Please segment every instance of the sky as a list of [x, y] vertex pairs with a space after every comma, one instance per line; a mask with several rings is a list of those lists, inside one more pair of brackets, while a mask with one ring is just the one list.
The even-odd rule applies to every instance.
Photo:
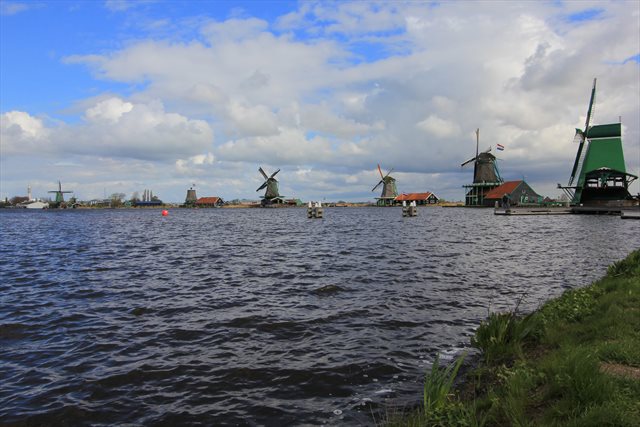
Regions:
[[[258, 200], [263, 179], [257, 168], [278, 173], [281, 194], [290, 199], [335, 201], [372, 201], [380, 194], [378, 166], [395, 178], [399, 192], [432, 192], [445, 201], [465, 200], [463, 185], [472, 182], [473, 166], [459, 166], [475, 154], [477, 128], [482, 151], [490, 147], [497, 156], [500, 173], [505, 181], [525, 179], [541, 196], [559, 197], [558, 183], [567, 184], [576, 153], [575, 128], [584, 128], [593, 79], [598, 78], [593, 125], [622, 121], [626, 171], [640, 176], [640, 1], [411, 1], [407, 2], [339, 1], [96, 1], [0, 1], [0, 197], [25, 196], [30, 185], [34, 197], [49, 197], [59, 181], [80, 200], [100, 199], [121, 192], [128, 198], [149, 189], [165, 202], [184, 202], [187, 189], [194, 185], [199, 196]], [[630, 190], [639, 193], [638, 180]], [[506, 147], [496, 153], [496, 143]]]

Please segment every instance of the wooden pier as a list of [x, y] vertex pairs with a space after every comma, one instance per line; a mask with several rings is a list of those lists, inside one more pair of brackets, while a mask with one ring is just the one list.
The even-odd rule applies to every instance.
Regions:
[[628, 210], [623, 210], [620, 215], [622, 220], [623, 219], [635, 219], [640, 220], [640, 209], [630, 209]]
[[553, 215], [576, 214], [605, 215], [614, 215], [619, 216], [624, 219], [640, 219], [640, 209], [632, 207], [596, 206], [575, 206], [571, 207], [513, 207], [509, 208], [497, 207], [494, 208], [494, 214], [507, 216], [512, 215], [518, 216], [527, 215]]
[[324, 210], [320, 202], [316, 202], [316, 203], [309, 202], [307, 210], [307, 217], [310, 218], [316, 218], [320, 219], [323, 218], [323, 214]]
[[494, 208], [494, 215], [560, 215], [569, 214], [573, 213], [571, 207], [542, 207], [538, 208], [528, 207], [515, 207], [506, 209], [501, 207]]

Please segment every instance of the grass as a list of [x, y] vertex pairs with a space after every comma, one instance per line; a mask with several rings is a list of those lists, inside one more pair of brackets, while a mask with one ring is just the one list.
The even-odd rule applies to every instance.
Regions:
[[640, 250], [636, 250], [625, 259], [610, 266], [606, 276], [587, 287], [566, 292], [558, 298], [548, 302], [535, 312], [525, 316], [518, 315], [517, 308], [510, 313], [491, 313], [476, 331], [471, 344], [482, 352], [482, 362], [467, 374], [460, 387], [454, 390], [453, 385], [462, 361], [462, 357], [447, 367], [440, 367], [438, 358], [425, 378], [423, 406], [409, 413], [395, 414], [384, 421], [386, 425], [405, 426], [640, 426], [640, 282]]

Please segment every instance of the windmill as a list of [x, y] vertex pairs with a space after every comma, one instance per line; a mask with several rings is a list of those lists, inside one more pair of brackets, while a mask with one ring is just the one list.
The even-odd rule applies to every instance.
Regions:
[[266, 190], [261, 203], [263, 206], [272, 204], [273, 203], [282, 203], [282, 196], [280, 196], [278, 186], [278, 182], [275, 178], [275, 175], [281, 170], [279, 169], [270, 176], [268, 176], [262, 168], [260, 166], [258, 170], [265, 179], [264, 183], [255, 191], [259, 191], [266, 188]]
[[482, 206], [484, 201], [484, 195], [494, 188], [504, 183], [497, 168], [496, 157], [491, 152], [491, 147], [482, 152], [479, 152], [479, 128], [476, 131], [476, 152], [475, 156], [461, 164], [461, 168], [472, 162], [474, 163], [474, 178], [472, 184], [463, 186], [467, 191], [465, 198], [465, 206]]
[[626, 173], [621, 135], [621, 123], [598, 125], [590, 125], [593, 120], [597, 79], [594, 78], [584, 129], [575, 129], [574, 141], [579, 144], [569, 180], [568, 185], [564, 187], [558, 184], [572, 200], [572, 204], [585, 204], [590, 205], [609, 204], [613, 201], [627, 200], [632, 198], [628, 190], [629, 184], [637, 178], [637, 176]]
[[187, 194], [185, 200], [185, 206], [193, 207], [195, 204], [197, 200], [196, 189], [195, 190], [196, 185], [195, 183], [187, 190]]
[[64, 193], [72, 193], [72, 191], [62, 191], [61, 187], [61, 183], [62, 182], [58, 181], [58, 190], [52, 190], [47, 192], [50, 193], [55, 193], [55, 201], [49, 205], [51, 206], [49, 207], [63, 207], [64, 205]]
[[378, 169], [381, 179], [371, 191], [375, 191], [382, 183], [383, 186], [381, 196], [377, 198], [377, 204], [380, 206], [386, 206], [393, 205], [395, 199], [398, 195], [395, 178], [391, 177], [390, 174], [393, 170], [393, 168], [385, 175], [383, 175], [380, 165], [378, 163]]

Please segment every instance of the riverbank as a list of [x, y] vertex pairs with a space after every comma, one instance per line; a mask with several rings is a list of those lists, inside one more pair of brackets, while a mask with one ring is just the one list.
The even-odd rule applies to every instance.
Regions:
[[[462, 357], [445, 369], [438, 368], [437, 361], [425, 380], [423, 405], [412, 413], [386, 416], [385, 425], [419, 426], [484, 426], [557, 425], [570, 426], [599, 425], [640, 426], [640, 287], [640, 250], [635, 250], [623, 260], [611, 265], [604, 277], [587, 287], [568, 291], [558, 298], [547, 302], [536, 312], [523, 316], [517, 315], [517, 309], [509, 313], [493, 313], [481, 324], [472, 340], [472, 345], [481, 351], [480, 363], [457, 379]], [[455, 382], [461, 384], [454, 389]]]

